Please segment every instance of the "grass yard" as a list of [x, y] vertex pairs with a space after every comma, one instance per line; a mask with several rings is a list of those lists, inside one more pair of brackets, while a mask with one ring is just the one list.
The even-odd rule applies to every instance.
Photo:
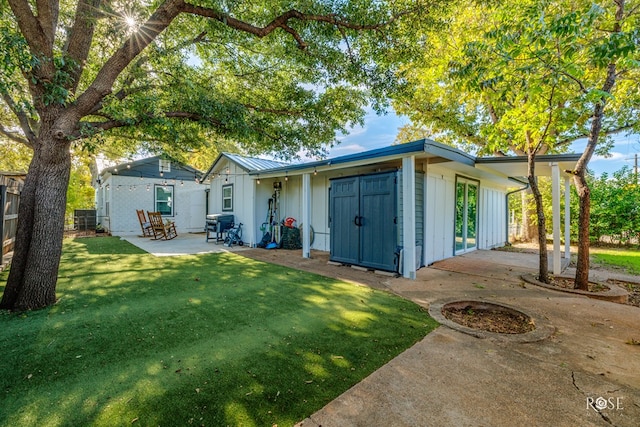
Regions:
[[640, 274], [640, 250], [633, 250], [617, 248], [616, 249], [591, 247], [590, 250], [590, 254], [595, 262], [609, 266], [619, 267], [631, 274]]
[[[430, 332], [437, 325], [419, 306], [384, 292], [225, 253], [193, 256], [156, 258], [117, 238], [66, 239], [58, 284], [58, 305], [45, 310], [23, 313], [0, 312], [0, 426], [106, 426], [123, 425], [288, 426], [304, 419]], [[4, 289], [7, 272], [0, 274], [0, 290]]]

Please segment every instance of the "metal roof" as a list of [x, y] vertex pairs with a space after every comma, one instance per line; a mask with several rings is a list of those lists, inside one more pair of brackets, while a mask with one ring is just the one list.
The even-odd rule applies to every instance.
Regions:
[[277, 161], [258, 158], [252, 157], [248, 157], [236, 154], [228, 153], [223, 153], [223, 155], [238, 164], [239, 166], [248, 171], [261, 171], [278, 168], [287, 165], [287, 163]]
[[[447, 160], [454, 161], [470, 166], [474, 166], [475, 157], [456, 148], [427, 139], [424, 139], [408, 143], [398, 144], [376, 149], [313, 162], [308, 162], [297, 164], [283, 164], [276, 168], [260, 171], [269, 173], [290, 172], [305, 170], [312, 170], [317, 167], [374, 160], [389, 157], [396, 157], [400, 155], [415, 154], [425, 154], [443, 158]], [[251, 171], [250, 174], [254, 175], [258, 172]]]
[[262, 171], [276, 169], [287, 165], [287, 163], [277, 161], [251, 157], [225, 152], [220, 153], [209, 169], [204, 174], [202, 178], [203, 181], [207, 179], [213, 172], [220, 161], [225, 158], [239, 165], [239, 166], [250, 174], [253, 172], [258, 173]]
[[[284, 173], [293, 174], [340, 165], [344, 167], [364, 162], [373, 163], [410, 155], [425, 158], [437, 158], [469, 167], [482, 169], [493, 174], [502, 175], [507, 178], [526, 176], [527, 157], [519, 156], [489, 157], [476, 157], [456, 148], [428, 139], [423, 139], [409, 143], [398, 144], [362, 152], [316, 161], [294, 164], [289, 164], [281, 162], [250, 157], [229, 153], [221, 153], [205, 175], [205, 179], [212, 172], [220, 160], [224, 157], [234, 162], [246, 170], [249, 175], [278, 174]], [[564, 170], [572, 168], [579, 158], [580, 154], [563, 154], [559, 155], [542, 155], [536, 157], [536, 175], [546, 175], [550, 174], [549, 162], [556, 163]]]

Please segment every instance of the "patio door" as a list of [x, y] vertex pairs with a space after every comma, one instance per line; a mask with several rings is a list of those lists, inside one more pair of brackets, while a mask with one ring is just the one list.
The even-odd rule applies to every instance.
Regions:
[[456, 177], [456, 199], [455, 234], [455, 255], [461, 254], [477, 248], [477, 227], [478, 221], [477, 216], [478, 194], [478, 186], [480, 182], [461, 177]]

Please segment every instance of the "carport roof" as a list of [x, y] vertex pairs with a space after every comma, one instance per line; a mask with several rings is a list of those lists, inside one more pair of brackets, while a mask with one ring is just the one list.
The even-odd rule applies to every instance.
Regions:
[[[528, 174], [528, 160], [526, 156], [504, 156], [502, 157], [480, 157], [475, 159], [475, 166], [481, 169], [485, 169], [499, 173], [505, 176], [514, 177], [526, 177]], [[542, 155], [536, 156], [536, 163], [535, 168], [536, 176], [551, 176], [551, 164], [557, 163], [561, 171], [570, 171], [574, 169], [577, 162], [582, 154], [558, 154], [556, 155]]]
[[[250, 175], [263, 175], [287, 173], [293, 174], [340, 165], [349, 166], [357, 164], [368, 164], [409, 155], [414, 155], [418, 158], [424, 158], [429, 159], [435, 163], [455, 162], [508, 178], [527, 177], [527, 156], [476, 157], [453, 147], [427, 139], [423, 139], [414, 142], [399, 144], [358, 153], [317, 161], [294, 164], [285, 164], [281, 163], [279, 167], [260, 169], [247, 169]], [[536, 157], [536, 176], [547, 176], [551, 174], [551, 163], [558, 163], [561, 170], [572, 170], [581, 154], [560, 154], [558, 155], [540, 155]]]

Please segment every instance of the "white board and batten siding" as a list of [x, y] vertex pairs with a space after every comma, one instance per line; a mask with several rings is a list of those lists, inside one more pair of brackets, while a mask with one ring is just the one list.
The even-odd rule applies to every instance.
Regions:
[[[247, 171], [235, 163], [225, 160], [215, 172], [211, 180], [208, 212], [211, 214], [233, 214], [235, 223], [242, 223], [243, 234], [242, 239], [246, 244], [254, 245], [256, 242], [255, 217], [254, 213], [256, 210], [256, 188], [254, 185], [254, 178], [248, 175]], [[223, 210], [223, 188], [228, 185], [233, 185], [232, 210]], [[202, 221], [204, 227], [204, 217]]]
[[428, 265], [436, 261], [453, 256], [454, 240], [455, 200], [455, 175], [451, 174], [438, 174], [430, 172], [426, 174], [425, 203], [425, 237], [424, 264]]
[[[302, 176], [294, 175], [285, 180], [285, 174], [276, 178], [261, 178], [258, 185], [256, 175], [250, 175], [234, 162], [221, 162], [212, 182], [209, 203], [209, 213], [233, 213], [236, 221], [243, 222], [243, 241], [252, 246], [261, 241], [263, 233], [260, 226], [267, 221], [268, 203], [274, 192], [274, 182], [281, 182], [282, 187], [278, 216], [280, 222], [287, 217], [295, 217], [299, 225], [302, 221]], [[416, 196], [416, 220], [423, 216], [416, 228], [416, 244], [422, 243], [423, 255], [422, 265], [428, 265], [440, 260], [454, 256], [455, 199], [456, 177], [461, 176], [477, 180], [478, 178], [457, 172], [443, 165], [427, 165], [416, 172]], [[505, 215], [506, 189], [488, 180], [479, 179], [478, 220], [478, 249], [489, 249], [503, 245], [506, 240]], [[347, 170], [325, 171], [316, 175], [310, 173], [311, 195], [311, 224], [314, 229], [315, 238], [311, 248], [317, 250], [330, 251], [329, 185], [332, 178], [378, 172], [371, 166], [360, 166]], [[233, 211], [222, 212], [222, 189], [225, 179], [234, 186]], [[400, 231], [402, 215], [400, 210], [398, 227]]]
[[[425, 238], [424, 261], [425, 266], [454, 256], [454, 248], [456, 172], [437, 166], [429, 166], [426, 176], [425, 201]], [[502, 246], [506, 243], [506, 189], [495, 186], [489, 181], [480, 178], [479, 183], [478, 218], [478, 249], [490, 249]], [[470, 178], [474, 177], [465, 175], [463, 176]]]
[[478, 244], [479, 249], [490, 249], [502, 246], [506, 243], [506, 194], [502, 189], [490, 188], [484, 185], [482, 181], [480, 187], [479, 210], [479, 215]]

